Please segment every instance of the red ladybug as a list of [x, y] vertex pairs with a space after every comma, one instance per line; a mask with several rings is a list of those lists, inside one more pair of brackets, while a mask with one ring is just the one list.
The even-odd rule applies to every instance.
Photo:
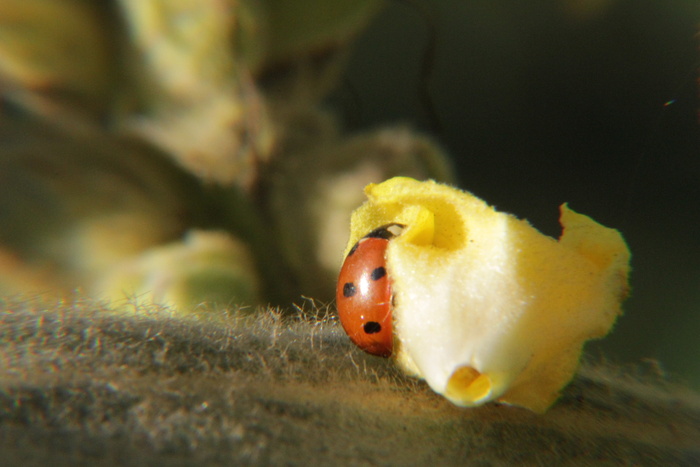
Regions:
[[391, 356], [393, 345], [392, 320], [392, 298], [391, 281], [386, 269], [385, 253], [390, 240], [397, 235], [389, 229], [403, 227], [397, 224], [390, 224], [374, 230], [358, 241], [349, 252], [340, 271], [336, 293], [337, 308], [342, 326], [352, 341], [363, 350], [374, 355], [386, 357]]

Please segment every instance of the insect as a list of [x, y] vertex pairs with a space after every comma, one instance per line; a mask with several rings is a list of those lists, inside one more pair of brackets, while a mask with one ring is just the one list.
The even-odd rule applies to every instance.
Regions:
[[393, 349], [392, 312], [392, 294], [391, 279], [387, 272], [385, 254], [390, 240], [400, 233], [401, 224], [389, 224], [373, 230], [358, 241], [349, 252], [340, 271], [336, 293], [337, 308], [342, 326], [352, 341], [363, 350], [371, 354], [389, 358]]

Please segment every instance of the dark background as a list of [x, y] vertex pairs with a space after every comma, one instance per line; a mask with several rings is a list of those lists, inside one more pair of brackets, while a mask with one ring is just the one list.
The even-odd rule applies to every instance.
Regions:
[[612, 335], [587, 347], [593, 353], [621, 363], [659, 359], [662, 370], [700, 389], [700, 211], [700, 148], [698, 87], [700, 2], [693, 0], [565, 0], [539, 1], [495, 0], [436, 0], [428, 1], [393, 1], [357, 42], [343, 84], [328, 102], [343, 115], [349, 130], [368, 129], [401, 122], [433, 135], [451, 157], [458, 173], [459, 185], [501, 209], [527, 219], [546, 234], [559, 236], [558, 207], [562, 202], [604, 224], [624, 233], [633, 255], [632, 294]]

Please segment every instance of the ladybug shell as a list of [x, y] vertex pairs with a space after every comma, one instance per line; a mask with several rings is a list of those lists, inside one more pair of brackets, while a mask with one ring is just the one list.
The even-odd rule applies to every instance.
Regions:
[[375, 231], [362, 239], [351, 249], [340, 271], [336, 293], [337, 308], [342, 326], [352, 341], [363, 350], [374, 355], [386, 357], [391, 356], [393, 344], [392, 321], [392, 298], [391, 283], [386, 270], [385, 254], [391, 234]]

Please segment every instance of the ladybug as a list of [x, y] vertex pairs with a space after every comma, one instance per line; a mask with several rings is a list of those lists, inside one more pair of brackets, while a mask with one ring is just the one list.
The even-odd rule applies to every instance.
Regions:
[[392, 294], [391, 281], [386, 269], [385, 253], [390, 240], [397, 235], [397, 229], [404, 227], [399, 224], [389, 224], [374, 230], [362, 238], [351, 248], [341, 268], [336, 289], [336, 300], [340, 321], [345, 331], [353, 342], [364, 351], [377, 356], [387, 357], [391, 356], [393, 345], [392, 318]]

